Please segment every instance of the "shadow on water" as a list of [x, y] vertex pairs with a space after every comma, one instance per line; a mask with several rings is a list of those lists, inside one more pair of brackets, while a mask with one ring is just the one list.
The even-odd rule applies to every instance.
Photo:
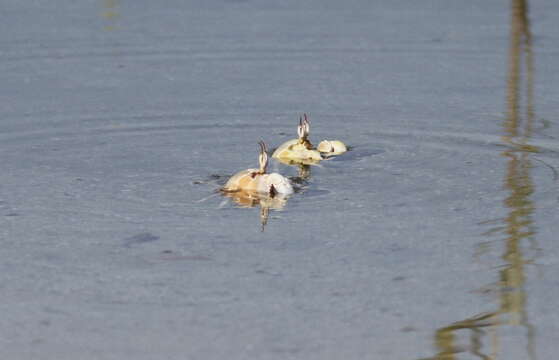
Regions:
[[[438, 352], [432, 359], [449, 360], [457, 359], [457, 353], [468, 352], [474, 356], [483, 359], [498, 359], [504, 349], [515, 346], [502, 340], [499, 332], [506, 326], [523, 328], [526, 340], [524, 358], [536, 359], [535, 343], [536, 329], [529, 321], [526, 310], [527, 296], [525, 288], [526, 281], [525, 266], [533, 261], [535, 256], [527, 255], [523, 242], [529, 241], [530, 248], [535, 249], [535, 238], [536, 231], [533, 220], [534, 204], [530, 198], [535, 189], [530, 172], [532, 167], [531, 156], [538, 152], [538, 148], [529, 144], [534, 122], [533, 79], [534, 66], [528, 17], [528, 0], [512, 0], [509, 57], [507, 85], [507, 107], [506, 118], [503, 125], [504, 133], [502, 139], [508, 148], [500, 154], [508, 160], [503, 185], [510, 193], [503, 203], [508, 210], [507, 216], [502, 219], [485, 221], [480, 224], [497, 226], [484, 233], [485, 236], [504, 235], [501, 259], [505, 262], [499, 272], [499, 282], [490, 286], [490, 293], [496, 294], [499, 305], [497, 310], [468, 318], [438, 329], [435, 333], [435, 346]], [[488, 253], [495, 242], [486, 242], [478, 246], [478, 257]], [[468, 344], [460, 345], [458, 341], [464, 333], [469, 335]], [[488, 343], [484, 347], [484, 339]], [[521, 91], [525, 91], [524, 97]]]

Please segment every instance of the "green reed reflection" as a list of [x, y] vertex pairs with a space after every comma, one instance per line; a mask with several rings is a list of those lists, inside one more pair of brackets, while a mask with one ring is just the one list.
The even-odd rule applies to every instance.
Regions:
[[102, 17], [106, 19], [108, 23], [104, 28], [105, 30], [109, 31], [114, 30], [115, 26], [114, 21], [115, 23], [115, 19], [119, 17], [118, 8], [119, 5], [118, 0], [103, 0], [103, 8]]
[[[527, 295], [525, 289], [526, 276], [525, 265], [533, 261], [524, 254], [523, 241], [534, 241], [535, 229], [533, 221], [534, 204], [530, 198], [535, 189], [530, 172], [532, 166], [530, 156], [539, 149], [527, 143], [532, 133], [534, 119], [533, 84], [534, 68], [527, 0], [511, 0], [511, 11], [510, 43], [507, 85], [507, 115], [503, 125], [504, 131], [503, 141], [509, 146], [502, 154], [507, 160], [507, 168], [504, 180], [504, 188], [510, 192], [503, 204], [509, 209], [506, 218], [497, 220], [500, 225], [484, 234], [489, 235], [501, 234], [505, 236], [502, 258], [504, 264], [499, 273], [499, 280], [490, 290], [497, 295], [499, 306], [497, 310], [463, 320], [437, 330], [435, 334], [435, 343], [438, 353], [431, 359], [454, 360], [459, 352], [467, 352], [482, 359], [498, 360], [502, 345], [498, 330], [504, 326], [520, 326], [526, 330], [526, 358], [535, 359], [535, 328], [529, 323], [526, 309]], [[465, 332], [470, 336], [467, 345], [458, 345], [459, 335]], [[487, 243], [480, 245], [479, 253], [488, 252]], [[521, 91], [525, 83], [525, 104]], [[494, 220], [483, 223], [494, 223]]]

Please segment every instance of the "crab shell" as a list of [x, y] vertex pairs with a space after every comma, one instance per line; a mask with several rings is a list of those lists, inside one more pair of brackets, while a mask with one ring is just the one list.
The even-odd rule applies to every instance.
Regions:
[[347, 149], [346, 145], [342, 142], [338, 140], [324, 140], [319, 143], [319, 144], [317, 148], [318, 151], [325, 154], [326, 155], [338, 155], [343, 153], [347, 151]]
[[293, 188], [288, 179], [277, 173], [265, 174], [260, 173], [258, 169], [247, 169], [236, 174], [230, 178], [222, 189], [227, 192], [240, 191], [255, 192], [272, 196], [276, 194], [288, 195], [293, 193]]
[[277, 158], [278, 161], [286, 165], [288, 165], [293, 166], [291, 165], [304, 166], [315, 165], [319, 164], [322, 159], [321, 157], [321, 160], [303, 159], [297, 159], [281, 158]]
[[319, 151], [312, 149], [312, 145], [311, 147], [304, 143], [301, 143], [300, 139], [294, 139], [286, 142], [279, 146], [276, 150], [272, 155], [272, 157], [279, 159], [291, 160], [296, 161], [319, 161], [323, 159]]

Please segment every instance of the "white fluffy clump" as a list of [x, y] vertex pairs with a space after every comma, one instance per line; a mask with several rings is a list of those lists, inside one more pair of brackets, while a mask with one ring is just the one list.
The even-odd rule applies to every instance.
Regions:
[[328, 140], [324, 140], [319, 143], [317, 150], [328, 155], [337, 155], [343, 153], [347, 151], [347, 149], [346, 145], [342, 142], [338, 140], [334, 140], [330, 141]]
[[[288, 179], [277, 173], [273, 173], [271, 174], [266, 174], [262, 175], [258, 185], [258, 191], [264, 193], [270, 193], [275, 192], [279, 194], [286, 195], [292, 194], [294, 192], [293, 188]], [[271, 190], [273, 185], [273, 191]]]

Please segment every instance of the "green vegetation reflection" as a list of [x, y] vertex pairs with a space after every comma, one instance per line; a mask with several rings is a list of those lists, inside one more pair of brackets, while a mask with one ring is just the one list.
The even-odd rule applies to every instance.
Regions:
[[108, 31], [114, 30], [115, 26], [115, 21], [119, 16], [118, 8], [119, 6], [118, 0], [103, 0], [103, 10], [101, 14], [103, 18], [105, 18], [108, 23], [105, 25], [104, 29]]
[[[510, 192], [504, 202], [509, 214], [503, 219], [486, 221], [481, 224], [499, 224], [483, 234], [489, 236], [504, 235], [504, 248], [501, 257], [504, 263], [499, 273], [499, 281], [487, 288], [487, 292], [496, 295], [500, 305], [497, 310], [468, 318], [437, 330], [435, 334], [435, 346], [439, 352], [430, 359], [447, 360], [457, 359], [457, 353], [468, 352], [478, 358], [495, 360], [499, 358], [501, 348], [507, 346], [500, 340], [499, 331], [502, 326], [523, 327], [526, 338], [525, 353], [526, 358], [535, 359], [535, 328], [530, 324], [526, 310], [527, 295], [525, 290], [526, 276], [525, 266], [533, 261], [533, 257], [526, 255], [526, 243], [530, 249], [536, 249], [534, 236], [536, 232], [533, 220], [534, 204], [530, 198], [535, 189], [530, 172], [532, 166], [530, 156], [538, 152], [538, 148], [528, 143], [531, 135], [534, 121], [533, 78], [534, 68], [527, 0], [511, 0], [511, 11], [510, 43], [507, 86], [507, 115], [503, 125], [504, 131], [503, 140], [508, 147], [502, 154], [507, 160], [504, 188]], [[493, 245], [490, 241], [479, 246], [478, 256], [488, 253]], [[457, 344], [464, 332], [469, 335], [466, 345]], [[525, 90], [525, 94], [521, 94], [521, 90]]]

